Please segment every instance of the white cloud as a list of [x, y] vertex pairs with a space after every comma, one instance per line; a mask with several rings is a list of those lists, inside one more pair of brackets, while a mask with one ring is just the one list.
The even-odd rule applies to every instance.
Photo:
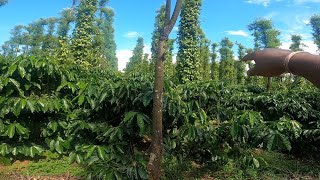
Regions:
[[150, 46], [146, 44], [144, 44], [144, 50], [143, 48], [144, 53], [150, 54], [149, 55], [150, 58], [151, 56], [151, 46]]
[[132, 50], [117, 50], [116, 53], [118, 60], [118, 70], [123, 71], [123, 70], [126, 66], [126, 65], [129, 61], [129, 59], [132, 55]]
[[294, 0], [294, 3], [298, 4], [311, 3], [320, 3], [320, 0]]
[[248, 32], [247, 34], [246, 32], [242, 30], [238, 30], [234, 31], [230, 30], [232, 31], [226, 31], [228, 35], [233, 35], [247, 37], [248, 36]]
[[310, 20], [309, 19], [305, 19], [303, 20], [302, 20], [304, 24], [309, 25], [310, 24]]
[[127, 32], [124, 36], [124, 37], [131, 38], [137, 38], [139, 35], [139, 33], [134, 31], [129, 31], [131, 32]]
[[[129, 61], [130, 57], [132, 57], [132, 52], [133, 54], [132, 50], [125, 49], [123, 50], [118, 50], [116, 51], [116, 55], [118, 59], [118, 69], [119, 71], [123, 71], [125, 69], [126, 65]], [[149, 55], [149, 59], [151, 56], [151, 46], [150, 46], [146, 44], [144, 46], [144, 53], [150, 54]]]
[[277, 12], [271, 12], [264, 16], [265, 19], [271, 19], [275, 17], [280, 13]]
[[176, 32], [178, 31], [179, 27], [175, 26], [174, 28], [173, 26], [173, 31]]
[[177, 59], [177, 54], [174, 54], [173, 57], [172, 61], [174, 65], [175, 63], [176, 65]]
[[[315, 43], [311, 40], [304, 40], [306, 41], [302, 41], [300, 42], [304, 44], [308, 47], [304, 47], [303, 50], [310, 53], [314, 54], [318, 54], [318, 50], [317, 52], [318, 49], [316, 44], [313, 44]], [[289, 49], [289, 48], [291, 44], [291, 42], [283, 42], [281, 46], [279, 47], [282, 49]]]
[[[273, 2], [280, 2], [285, 0], [245, 0], [246, 3], [254, 4], [258, 5], [262, 5], [266, 7], [270, 5]], [[320, 3], [320, 0], [291, 0], [286, 2], [292, 3], [298, 5], [304, 4], [307, 3]]]
[[270, 4], [270, 0], [247, 0], [244, 2], [252, 4], [262, 5], [266, 7]]

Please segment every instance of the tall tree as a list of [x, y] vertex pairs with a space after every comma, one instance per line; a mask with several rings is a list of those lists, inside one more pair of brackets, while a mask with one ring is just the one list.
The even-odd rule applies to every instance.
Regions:
[[20, 52], [20, 46], [24, 44], [23, 31], [25, 27], [22, 25], [18, 25], [14, 27], [11, 31], [11, 36], [9, 42], [12, 43], [13, 46], [15, 46], [16, 52], [16, 53]]
[[1, 44], [2, 54], [4, 56], [14, 56], [16, 55], [16, 51], [15, 47], [10, 41], [6, 41], [2, 46]]
[[141, 37], [140, 36], [137, 40], [137, 43], [134, 49], [133, 50], [133, 54], [131, 58], [130, 58], [128, 63], [127, 63], [125, 71], [129, 73], [130, 72], [138, 72], [140, 69], [143, 62], [143, 57], [144, 39]]
[[305, 48], [306, 46], [306, 45], [300, 41], [302, 41], [302, 39], [301, 35], [299, 35], [293, 34], [292, 36], [291, 34], [291, 39], [292, 43], [289, 48], [290, 50], [295, 51], [302, 51], [304, 46]]
[[312, 29], [313, 32], [312, 33], [314, 43], [317, 45], [319, 51], [320, 49], [320, 15], [313, 15], [310, 20], [310, 22]]
[[29, 24], [26, 28], [28, 31], [30, 35], [30, 45], [31, 47], [30, 52], [31, 54], [35, 54], [37, 55], [41, 54], [41, 49], [44, 38], [44, 28], [47, 22], [45, 21], [47, 20], [40, 18], [42, 19], [40, 19]]
[[[290, 50], [295, 51], [302, 51], [303, 49], [303, 47], [307, 47], [306, 45], [301, 42], [302, 41], [302, 37], [299, 35], [297, 35], [293, 34], [292, 36], [291, 34], [291, 39], [292, 43], [289, 48]], [[304, 80], [303, 79], [301, 76], [296, 76], [292, 74], [291, 73], [289, 80], [288, 78], [290, 84], [291, 83], [293, 79], [294, 83], [295, 84], [304, 84]]]
[[60, 38], [66, 38], [68, 35], [70, 28], [70, 23], [74, 21], [75, 19], [73, 13], [71, 13], [71, 9], [64, 9], [60, 14], [61, 17], [60, 17], [58, 21], [57, 34], [59, 37]]
[[152, 140], [152, 144], [150, 156], [148, 164], [149, 179], [153, 180], [157, 180], [161, 179], [161, 162], [163, 151], [162, 153], [163, 145], [162, 125], [163, 109], [163, 100], [164, 78], [164, 62], [166, 58], [166, 51], [167, 47], [166, 47], [169, 35], [171, 32], [176, 22], [180, 12], [182, 4], [183, 4], [183, 0], [177, 0], [173, 14], [171, 16], [171, 0], [166, 0], [165, 22], [162, 28], [159, 29], [160, 35], [158, 46], [157, 55], [157, 60], [155, 66], [155, 75], [154, 88], [153, 99], [152, 122], [152, 131], [153, 135]]
[[210, 42], [206, 37], [204, 32], [200, 28], [199, 41], [199, 45], [201, 65], [200, 70], [202, 78], [202, 79], [207, 80], [211, 79], [210, 78], [210, 63], [209, 65], [210, 57]]
[[[263, 19], [257, 19], [252, 23], [248, 25], [248, 29], [253, 32], [252, 33], [255, 39], [255, 50], [257, 50], [263, 48], [278, 48], [281, 44], [279, 38], [280, 32], [274, 28], [271, 20]], [[266, 89], [269, 91], [271, 88], [271, 84], [272, 80], [271, 77], [267, 77], [269, 78], [266, 78]]]
[[74, 58], [75, 61], [86, 67], [93, 65], [97, 65], [97, 63], [93, 57], [93, 46], [92, 48], [93, 40], [93, 33], [92, 35], [94, 24], [94, 16], [97, 10], [97, 0], [81, 0], [81, 1], [78, 7], [76, 15], [76, 23], [75, 28], [73, 32], [73, 37], [71, 41], [72, 43], [72, 51]]
[[[5, 47], [7, 54], [8, 53], [11, 55], [15, 55], [15, 56], [22, 53], [23, 54], [28, 53], [28, 49], [30, 44], [31, 35], [30, 34], [30, 28], [27, 29], [28, 26], [20, 25], [16, 25], [11, 31], [11, 35], [10, 40], [6, 41], [4, 48]], [[13, 50], [12, 51], [12, 52], [9, 51]], [[11, 48], [8, 48], [9, 47]]]
[[[153, 72], [157, 58], [159, 39], [160, 41], [160, 29], [163, 28], [165, 21], [165, 16], [166, 6], [164, 5], [162, 5], [158, 11], [157, 9], [157, 14], [155, 18], [154, 29], [152, 33], [151, 54], [152, 52], [151, 56], [150, 71]], [[165, 75], [170, 77], [173, 76], [174, 71], [174, 67], [172, 63], [173, 53], [173, 51], [174, 39], [169, 39], [167, 42], [167, 50], [165, 64]]]
[[173, 39], [169, 39], [167, 42], [167, 48], [165, 64], [164, 67], [165, 65], [165, 76], [168, 77], [173, 77], [175, 73], [175, 68], [173, 62], [173, 53], [174, 45], [174, 41]]
[[240, 43], [236, 43], [238, 47], [238, 61], [235, 61], [236, 78], [237, 84], [243, 84], [245, 79], [245, 66], [244, 62], [241, 61], [241, 60], [244, 56], [246, 53], [246, 48]]
[[[101, 27], [102, 25], [102, 30], [101, 34], [103, 35], [102, 49], [103, 57], [105, 57], [106, 63], [111, 69], [116, 70], [118, 69], [118, 60], [116, 56], [116, 45], [114, 37], [114, 29], [113, 25], [114, 19], [114, 13], [113, 9], [104, 7], [101, 9], [102, 15], [102, 22]], [[105, 3], [108, 1], [102, 0], [100, 3], [104, 2]]]
[[219, 63], [215, 60], [217, 60], [217, 49], [219, 45], [218, 43], [212, 43], [211, 48], [211, 73], [210, 71], [211, 75], [211, 79], [214, 81], [220, 80], [219, 79]]
[[57, 32], [59, 47], [57, 53], [58, 60], [59, 60], [61, 64], [73, 64], [74, 62], [72, 55], [70, 52], [71, 47], [70, 46], [68, 34], [69, 34], [71, 23], [75, 21], [74, 13], [73, 13], [71, 9], [64, 9], [60, 14], [60, 18], [58, 19]]
[[233, 48], [233, 42], [228, 38], [226, 37], [222, 39], [220, 43], [220, 47], [219, 51], [220, 55], [219, 75], [219, 79], [222, 81], [229, 83], [227, 84], [232, 84], [234, 81], [235, 77], [234, 64], [234, 60], [232, 48]]
[[263, 48], [277, 48], [281, 45], [280, 41], [278, 37], [280, 34], [280, 32], [274, 28], [271, 20], [263, 19], [257, 19], [252, 23], [248, 25], [248, 29], [253, 32], [252, 34], [256, 39], [255, 46], [255, 50]]
[[178, 35], [178, 44], [179, 46], [178, 53], [177, 70], [177, 75], [180, 81], [183, 82], [201, 79], [201, 75], [200, 71], [201, 63], [199, 45], [199, 33], [200, 27], [199, 22], [200, 8], [202, 4], [202, 0], [185, 0], [181, 11]]
[[158, 11], [157, 9], [154, 25], [154, 29], [152, 33], [151, 51], [151, 59], [150, 68], [151, 66], [153, 72], [155, 64], [155, 63], [157, 59], [157, 53], [160, 36], [160, 29], [163, 28], [165, 21], [165, 16], [166, 6], [164, 5], [162, 5]]
[[57, 44], [57, 39], [54, 35], [56, 22], [57, 22], [57, 18], [53, 17], [52, 17], [50, 18], [45, 19], [47, 27], [47, 32], [44, 36], [43, 42], [42, 45], [42, 49], [47, 55], [51, 55], [50, 53], [55, 51]]

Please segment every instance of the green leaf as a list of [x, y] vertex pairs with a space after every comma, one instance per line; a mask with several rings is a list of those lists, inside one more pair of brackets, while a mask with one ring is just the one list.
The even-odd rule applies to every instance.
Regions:
[[143, 118], [144, 118], [141, 114], [137, 114], [137, 123], [139, 127], [140, 130], [139, 134], [142, 135], [145, 131], [145, 127]]
[[10, 138], [14, 138], [13, 137], [15, 133], [15, 125], [14, 124], [10, 124], [5, 134]]
[[51, 140], [49, 145], [50, 151], [53, 151], [55, 148], [55, 140]]
[[68, 103], [66, 99], [63, 99], [63, 104], [65, 109], [68, 110], [70, 108]]
[[68, 128], [68, 124], [64, 121], [59, 121], [58, 123], [63, 129], [67, 129]]
[[63, 88], [68, 85], [68, 82], [63, 82], [61, 85], [60, 84], [56, 90], [57, 91], [59, 91]]
[[24, 87], [27, 91], [28, 90], [31, 88], [31, 84], [27, 83], [24, 85]]
[[8, 145], [4, 143], [0, 145], [0, 153], [3, 157], [4, 156], [8, 154]]
[[37, 83], [33, 82], [32, 81], [32, 85], [36, 86], [40, 91], [41, 89], [41, 85]]
[[30, 149], [30, 155], [32, 158], [38, 153], [39, 153], [37, 149], [36, 148], [32, 146]]
[[106, 174], [105, 179], [110, 180], [112, 180], [110, 179], [114, 180], [114, 172], [109, 170], [109, 171], [106, 172]]
[[127, 123], [127, 122], [132, 120], [133, 118], [137, 113], [138, 112], [131, 111], [126, 113], [123, 121], [125, 122], [123, 123]]
[[114, 175], [116, 178], [116, 180], [122, 180], [121, 175], [116, 171], [115, 170]]
[[199, 113], [200, 115], [200, 119], [203, 124], [207, 119], [207, 115], [203, 109], [201, 108]]
[[28, 106], [31, 112], [33, 113], [35, 110], [33, 103], [33, 102], [28, 100], [27, 103]]
[[191, 126], [188, 131], [188, 137], [192, 139], [195, 139], [196, 135], [196, 131], [194, 126]]
[[280, 133], [279, 132], [280, 139], [281, 137], [282, 142], [288, 151], [290, 151], [292, 149], [291, 144], [288, 138], [284, 135]]
[[98, 154], [99, 158], [103, 160], [105, 160], [106, 153], [104, 148], [100, 146], [97, 146]]
[[143, 179], [148, 179], [148, 175], [146, 171], [142, 168], [138, 167], [138, 173], [140, 178]]
[[81, 155], [77, 154], [76, 155], [76, 160], [78, 164], [79, 164], [83, 162], [83, 159]]
[[85, 97], [83, 94], [79, 96], [78, 101], [78, 105], [82, 105], [84, 101]]
[[16, 156], [18, 154], [17, 147], [14, 147], [11, 153], [12, 153], [12, 155]]
[[71, 144], [70, 141], [66, 140], [62, 143], [62, 144], [64, 148], [69, 149], [71, 148]]
[[273, 147], [275, 136], [275, 134], [271, 134], [268, 139], [267, 148], [270, 152], [271, 151]]
[[45, 150], [43, 148], [37, 145], [32, 146], [38, 151], [38, 154], [43, 152]]
[[8, 72], [8, 73], [10, 76], [14, 73], [17, 68], [17, 66], [18, 65], [14, 64], [10, 66]]
[[106, 92], [102, 94], [100, 98], [99, 103], [102, 103], [104, 101], [108, 94], [107, 92]]
[[28, 130], [19, 123], [15, 123], [15, 125], [17, 132], [21, 135], [23, 135], [28, 133]]
[[27, 103], [27, 99], [21, 99], [21, 103], [20, 101], [21, 105], [21, 109], [24, 109]]
[[124, 154], [124, 151], [122, 150], [122, 146], [117, 144], [118, 145], [115, 145], [117, 149], [120, 153]]
[[49, 122], [49, 125], [48, 125], [50, 129], [54, 132], [56, 132], [58, 125], [58, 123], [56, 122]]
[[91, 108], [91, 109], [95, 109], [96, 105], [96, 104], [95, 100], [91, 99], [89, 101]]
[[87, 159], [92, 156], [92, 155], [96, 148], [96, 146], [92, 146], [87, 150], [86, 159]]
[[14, 79], [10, 78], [9, 77], [9, 81], [14, 84], [14, 85], [18, 91], [21, 96], [24, 96], [24, 92], [20, 89], [20, 83]]
[[256, 168], [259, 168], [260, 167], [260, 163], [259, 162], [256, 158], [253, 158], [253, 162]]
[[55, 150], [60, 154], [62, 154], [63, 150], [62, 148], [62, 144], [58, 139], [55, 144]]
[[76, 157], [76, 153], [72, 152], [69, 154], [69, 156], [68, 160], [69, 164], [71, 164], [75, 161]]
[[144, 107], [146, 107], [150, 104], [151, 100], [150, 96], [143, 96], [143, 103]]
[[19, 68], [18, 66], [20, 76], [23, 78], [25, 77], [26, 72], [24, 68], [24, 67], [19, 66]]

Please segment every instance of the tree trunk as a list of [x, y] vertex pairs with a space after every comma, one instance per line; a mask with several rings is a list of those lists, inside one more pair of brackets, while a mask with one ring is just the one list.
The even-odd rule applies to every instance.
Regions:
[[153, 121], [152, 126], [153, 137], [152, 142], [152, 148], [148, 165], [149, 177], [149, 179], [154, 179], [156, 180], [161, 178], [161, 170], [162, 148], [162, 144], [163, 140], [162, 131], [162, 115], [163, 117], [162, 111], [163, 107], [162, 106], [163, 97], [164, 75], [164, 64], [166, 48], [165, 49], [166, 40], [162, 38], [159, 42], [158, 51], [158, 56], [156, 61], [155, 70], [154, 94], [153, 99], [153, 112], [152, 117]]
[[271, 88], [272, 77], [271, 79], [271, 77], [267, 77], [266, 88], [267, 92], [270, 92]]
[[170, 19], [171, 5], [171, 0], [166, 0], [165, 26], [161, 28], [160, 33], [160, 38], [158, 43], [157, 58], [155, 66], [154, 94], [153, 97], [152, 132], [153, 133], [151, 150], [147, 170], [148, 168], [149, 178], [151, 180], [161, 180], [161, 166], [163, 143], [162, 127], [163, 107], [163, 98], [164, 76], [164, 64], [166, 51], [166, 47], [169, 35], [172, 31], [173, 27], [176, 22], [182, 6], [183, 0], [177, 0], [173, 14]]

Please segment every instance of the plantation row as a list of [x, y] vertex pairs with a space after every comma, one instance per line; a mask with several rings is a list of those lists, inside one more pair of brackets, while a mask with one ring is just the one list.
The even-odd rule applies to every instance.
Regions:
[[[144, 73], [125, 76], [121, 73], [117, 72], [104, 71], [98, 68], [89, 71], [75, 66], [62, 66], [54, 59], [20, 56], [14, 59], [0, 57], [0, 130], [1, 136], [0, 155], [11, 161], [28, 157], [39, 157], [46, 151], [56, 152], [62, 155], [68, 155], [70, 163], [75, 162], [85, 165], [88, 170], [87, 176], [103, 178], [132, 179], [147, 178], [146, 167], [151, 139], [151, 122], [153, 86], [153, 79], [152, 74]], [[228, 86], [212, 82], [196, 81], [178, 85], [172, 81], [166, 80], [164, 94], [164, 149], [166, 156], [164, 162], [170, 162], [181, 163], [185, 160], [193, 160], [201, 164], [217, 164], [226, 163], [229, 158], [241, 158], [245, 166], [257, 168], [264, 164], [264, 160], [249, 153], [245, 150], [258, 147], [297, 154], [301, 151], [306, 154], [319, 152], [320, 124], [320, 103], [318, 99], [320, 92], [316, 89], [311, 88], [307, 89], [281, 87], [276, 92], [266, 93], [261, 87], [251, 84], [244, 86]], [[171, 177], [169, 172], [166, 176]]]

